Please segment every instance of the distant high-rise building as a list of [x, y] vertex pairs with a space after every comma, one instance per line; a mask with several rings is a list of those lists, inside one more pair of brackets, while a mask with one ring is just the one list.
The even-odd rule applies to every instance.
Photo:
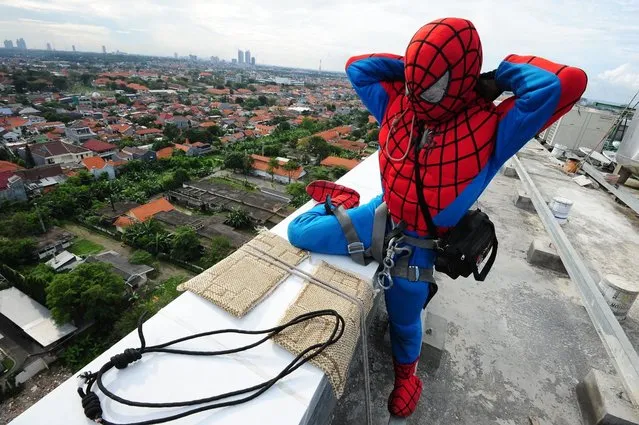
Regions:
[[46, 47], [47, 51], [51, 51], [52, 49], [51, 44], [47, 42], [46, 45]]
[[246, 50], [245, 53], [245, 62], [247, 65], [251, 63], [251, 55], [250, 50]]
[[22, 38], [20, 38], [16, 40], [16, 45], [18, 49], [23, 50], [27, 50], [27, 48], [25, 40]]
[[174, 54], [174, 58], [177, 59], [178, 59], [178, 54], [176, 51]]
[[75, 52], [76, 52], [76, 48], [75, 45], [72, 45], [72, 51]]
[[102, 53], [105, 54], [107, 53], [105, 45], [102, 45]]
[[238, 60], [236, 61], [240, 64], [244, 63], [244, 52], [240, 50], [238, 50], [237, 57], [238, 55]]
[[13, 41], [11, 40], [4, 40], [4, 48], [9, 49], [13, 49]]
[[253, 67], [256, 63], [256, 59], [255, 57], [251, 57], [251, 65], [253, 65]]
[[231, 61], [232, 64], [237, 64], [237, 59], [233, 58]]

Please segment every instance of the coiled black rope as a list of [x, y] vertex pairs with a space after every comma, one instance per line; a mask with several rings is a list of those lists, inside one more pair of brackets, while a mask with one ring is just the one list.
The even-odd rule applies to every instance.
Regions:
[[[81, 375], [87, 387], [78, 389], [86, 417], [102, 425], [151, 425], [169, 422], [197, 413], [218, 408], [241, 404], [254, 399], [266, 391], [282, 378], [288, 375], [338, 341], [343, 334], [345, 323], [343, 317], [334, 310], [328, 309], [305, 313], [282, 325], [268, 329], [255, 331], [234, 329], [217, 330], [191, 335], [153, 346], [147, 346], [142, 327], [145, 314], [140, 317], [137, 330], [140, 341], [140, 348], [130, 348], [114, 356], [95, 373], [87, 372]], [[102, 382], [103, 375], [112, 368], [123, 369], [133, 362], [141, 359], [144, 354], [153, 353], [163, 353], [200, 356], [213, 356], [237, 353], [256, 347], [288, 328], [300, 323], [325, 316], [335, 317], [335, 325], [329, 338], [325, 341], [309, 346], [298, 355], [275, 377], [251, 387], [209, 397], [193, 400], [160, 403], [133, 401], [118, 396], [107, 389]], [[180, 413], [150, 420], [124, 424], [111, 422], [104, 419], [99, 397], [91, 390], [94, 383], [105, 396], [124, 405], [149, 408], [167, 408], [203, 405]], [[255, 335], [266, 334], [263, 338], [253, 343], [238, 348], [216, 351], [195, 351], [172, 348], [166, 348], [178, 343], [211, 335], [227, 334], [226, 333]], [[245, 395], [244, 397], [225, 400], [231, 397], [235, 397]]]

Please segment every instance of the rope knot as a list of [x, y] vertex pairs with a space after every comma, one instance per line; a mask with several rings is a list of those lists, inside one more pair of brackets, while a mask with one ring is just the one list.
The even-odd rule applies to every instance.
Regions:
[[127, 348], [129, 349], [125, 349], [123, 353], [112, 356], [110, 360], [117, 369], [124, 369], [130, 364], [140, 359], [142, 355], [139, 349]]
[[84, 411], [86, 417], [92, 420], [97, 422], [101, 420], [102, 416], [102, 410], [100, 405], [100, 401], [97, 395], [93, 391], [88, 391], [82, 398], [82, 404]]

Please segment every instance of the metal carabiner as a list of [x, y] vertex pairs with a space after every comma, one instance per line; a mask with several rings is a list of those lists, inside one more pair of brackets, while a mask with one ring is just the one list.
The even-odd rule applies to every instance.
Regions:
[[[389, 271], [385, 269], [377, 274], [376, 278], [378, 286], [384, 290], [388, 290], [392, 287], [394, 283]], [[388, 284], [386, 284], [386, 281], [388, 281]]]

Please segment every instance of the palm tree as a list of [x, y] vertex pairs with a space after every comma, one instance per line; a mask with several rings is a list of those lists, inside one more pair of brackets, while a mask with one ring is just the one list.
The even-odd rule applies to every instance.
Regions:
[[280, 167], [279, 161], [275, 158], [270, 158], [268, 162], [268, 166], [267, 170], [268, 172], [271, 176], [271, 182], [273, 182], [274, 178], [275, 170]]

